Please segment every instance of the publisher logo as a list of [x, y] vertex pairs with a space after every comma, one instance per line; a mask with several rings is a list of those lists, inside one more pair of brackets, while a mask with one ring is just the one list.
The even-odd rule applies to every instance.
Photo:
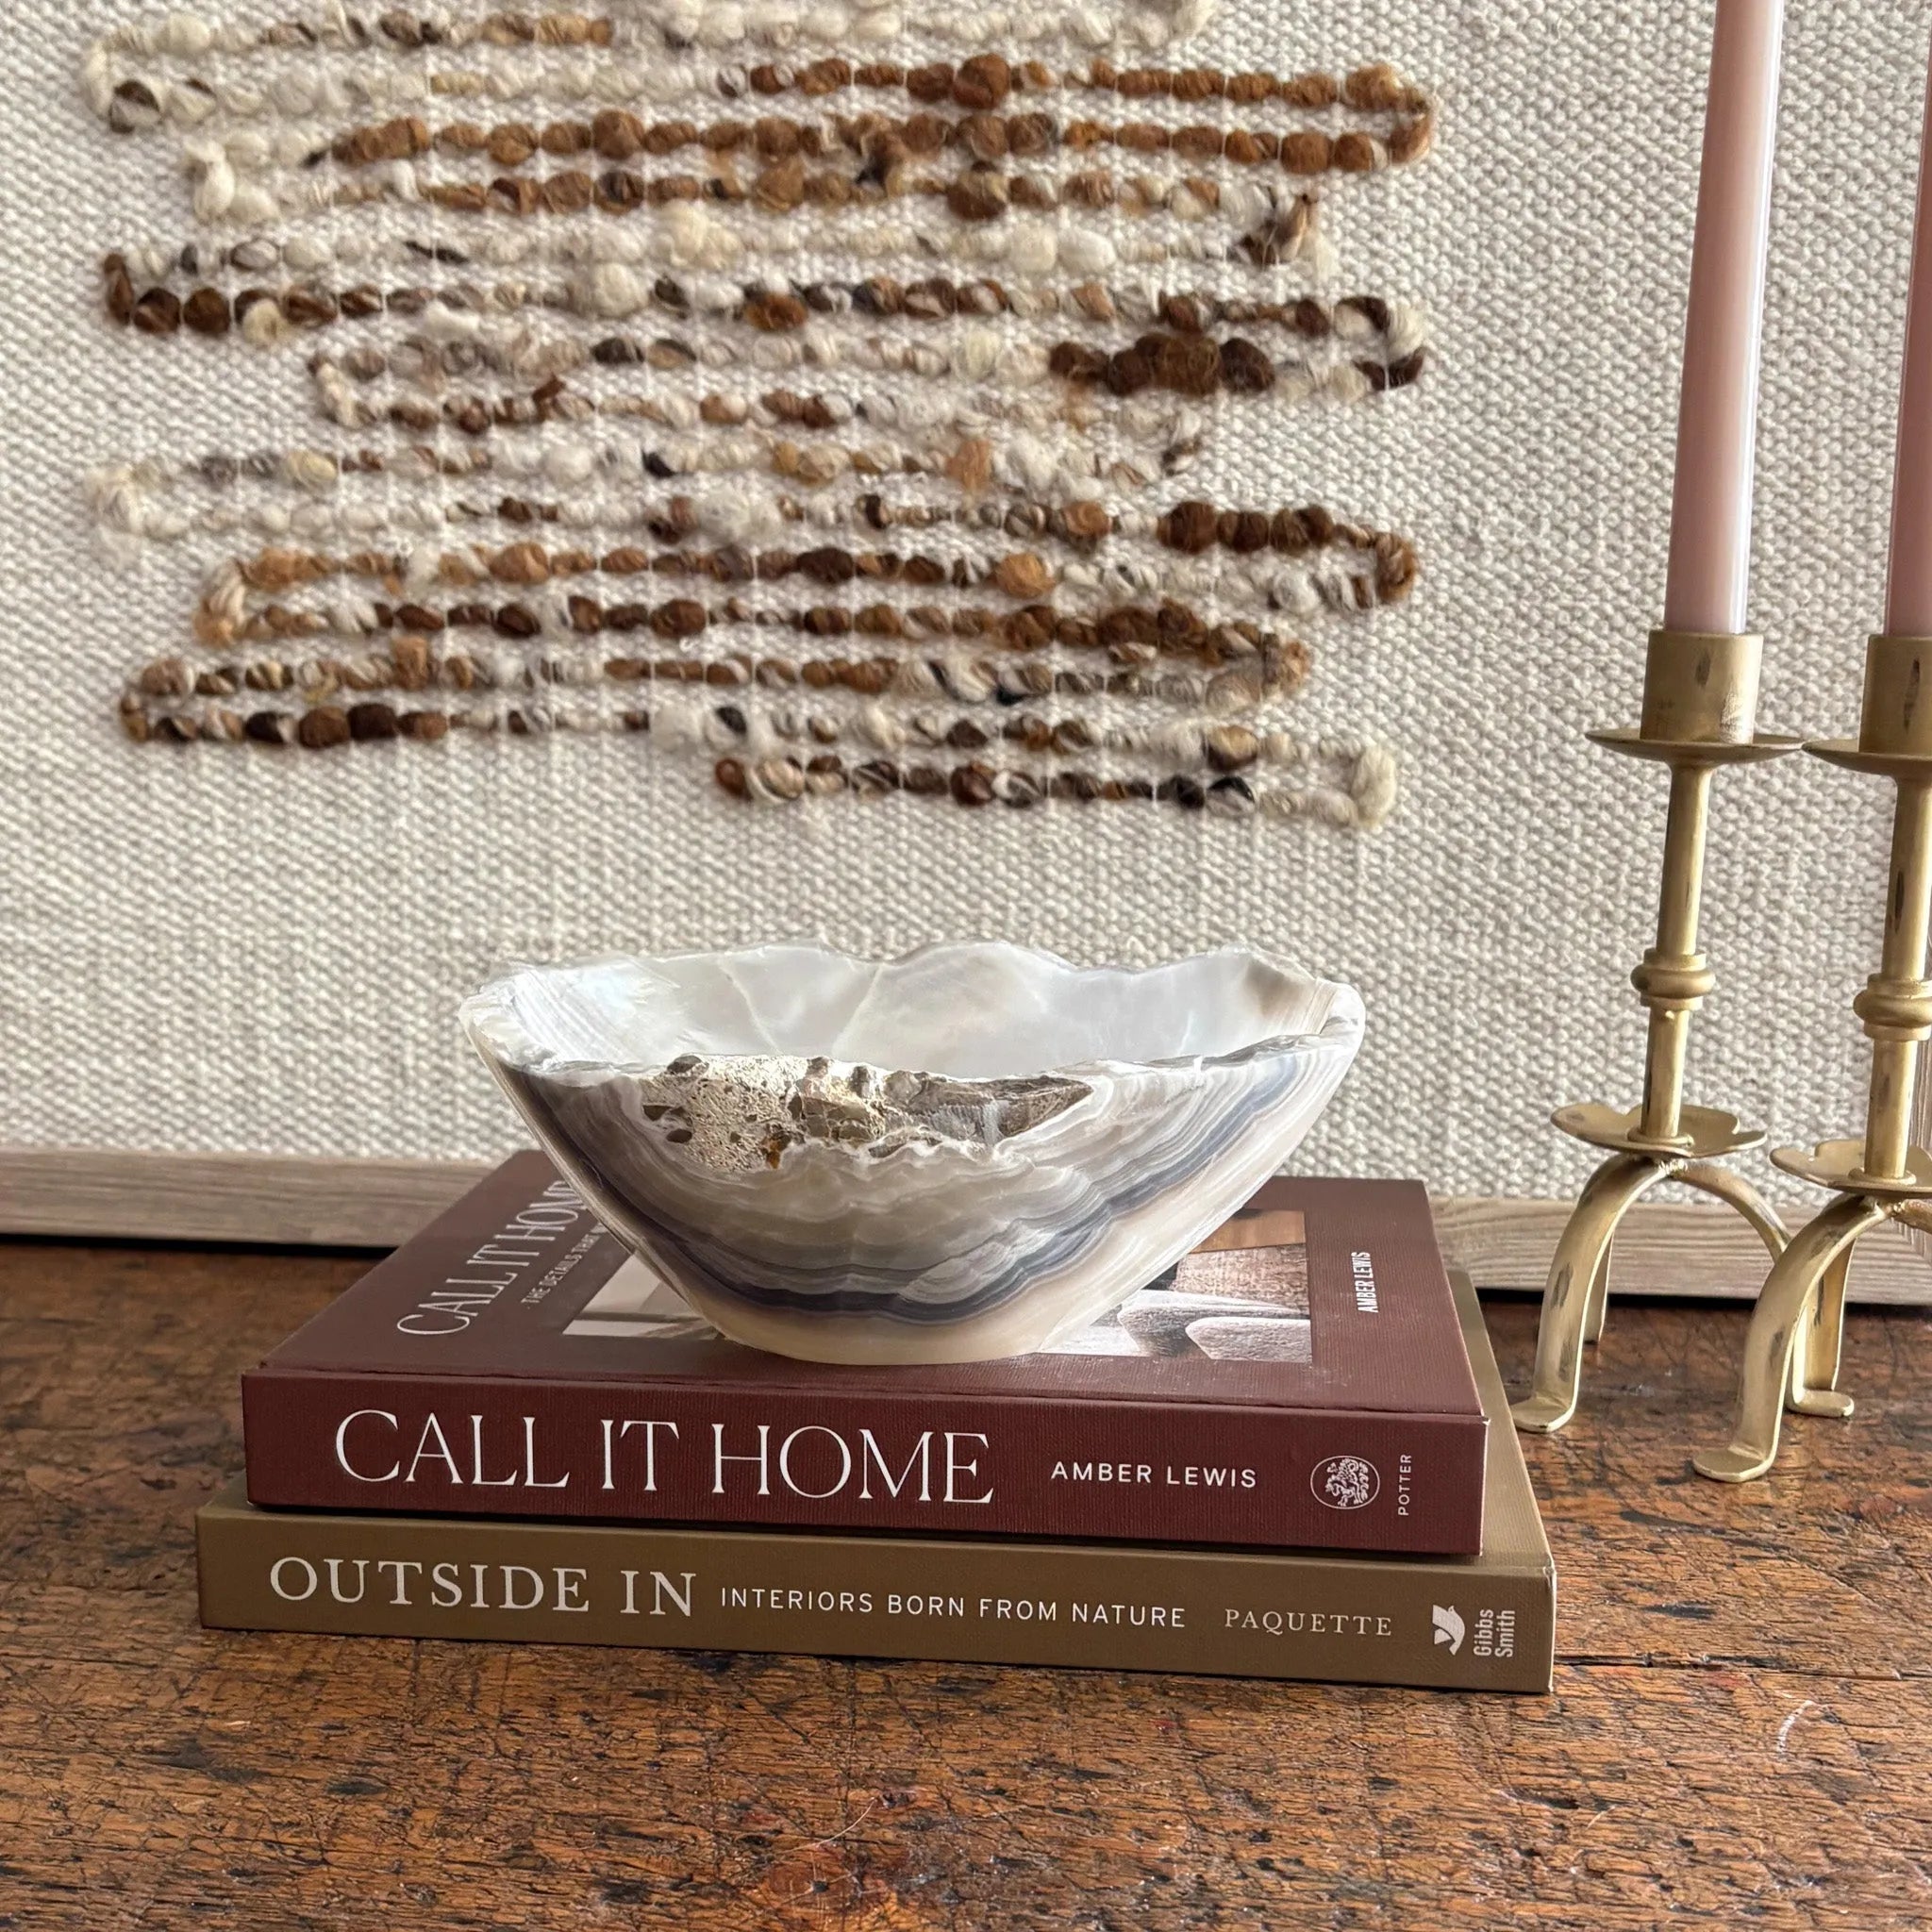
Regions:
[[1317, 1464], [1311, 1473], [1310, 1487], [1317, 1500], [1331, 1508], [1345, 1511], [1358, 1510], [1374, 1502], [1380, 1490], [1380, 1476], [1374, 1465], [1360, 1457], [1346, 1455], [1328, 1457]]
[[1464, 1620], [1454, 1607], [1432, 1606], [1432, 1618], [1435, 1644], [1448, 1644], [1452, 1657], [1457, 1654], [1464, 1640], [1465, 1632]]

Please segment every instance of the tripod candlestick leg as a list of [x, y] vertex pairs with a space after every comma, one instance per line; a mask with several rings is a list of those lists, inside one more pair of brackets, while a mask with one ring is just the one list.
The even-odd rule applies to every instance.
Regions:
[[1848, 1244], [1823, 1272], [1795, 1357], [1790, 1407], [1799, 1412], [1842, 1419], [1854, 1413], [1854, 1399], [1837, 1389], [1840, 1371], [1845, 1295], [1854, 1249]]
[[1887, 1208], [1861, 1196], [1841, 1196], [1795, 1235], [1763, 1284], [1747, 1336], [1738, 1412], [1732, 1441], [1724, 1450], [1701, 1452], [1692, 1459], [1698, 1473], [1717, 1480], [1741, 1484], [1764, 1474], [1775, 1459], [1793, 1354], [1824, 1276], [1867, 1231], [1888, 1219]]
[[1587, 1184], [1558, 1242], [1545, 1288], [1531, 1395], [1511, 1407], [1516, 1427], [1536, 1434], [1560, 1429], [1574, 1414], [1580, 1389], [1582, 1348], [1591, 1321], [1592, 1303], [1620, 1221], [1641, 1193], [1665, 1176], [1666, 1169], [1644, 1156], [1620, 1154], [1604, 1164]]
[[1607, 1319], [1608, 1285], [1614, 1251], [1614, 1241], [1606, 1244], [1596, 1269], [1586, 1306], [1583, 1337], [1585, 1342], [1591, 1345], [1600, 1342]]

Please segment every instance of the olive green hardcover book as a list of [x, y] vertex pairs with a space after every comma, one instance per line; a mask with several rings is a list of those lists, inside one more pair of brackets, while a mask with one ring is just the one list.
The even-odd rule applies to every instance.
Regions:
[[[732, 1650], [1156, 1671], [1471, 1690], [1547, 1690], [1554, 1655], [1555, 1571], [1473, 1288], [1457, 1275], [1456, 1297], [1490, 1430], [1483, 1554], [1447, 1558], [1181, 1547], [608, 1525], [562, 1522], [267, 1510], [248, 1505], [239, 1479], [198, 1513], [202, 1623], [211, 1627], [351, 1635]], [[1400, 1488], [1400, 1468], [1376, 1474]]]

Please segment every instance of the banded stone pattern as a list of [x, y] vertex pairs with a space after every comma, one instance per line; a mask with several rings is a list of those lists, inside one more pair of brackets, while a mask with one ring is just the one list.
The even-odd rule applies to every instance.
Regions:
[[1430, 97], [1391, 66], [1281, 75], [1185, 65], [1199, 0], [904, 10], [894, 0], [616, 0], [601, 13], [341, 8], [245, 23], [177, 12], [95, 42], [82, 81], [108, 137], [186, 182], [181, 233], [117, 247], [100, 264], [102, 326], [166, 341], [187, 382], [213, 385], [258, 358], [305, 391], [315, 426], [301, 447], [126, 452], [89, 473], [95, 517], [122, 552], [185, 546], [203, 580], [181, 638], [130, 675], [119, 716], [133, 740], [325, 750], [485, 731], [641, 733], [737, 798], [762, 803], [905, 792], [973, 807], [1120, 800], [1374, 824], [1391, 807], [1397, 767], [1378, 741], [1295, 729], [1296, 706], [1326, 649], [1417, 582], [1412, 542], [1324, 504], [1213, 502], [1188, 475], [1230, 430], [1248, 436], [1298, 411], [1409, 408], [1428, 366], [1425, 319], [1404, 292], [1339, 287], [1331, 234], [1357, 183], [1422, 163], [1435, 131]]

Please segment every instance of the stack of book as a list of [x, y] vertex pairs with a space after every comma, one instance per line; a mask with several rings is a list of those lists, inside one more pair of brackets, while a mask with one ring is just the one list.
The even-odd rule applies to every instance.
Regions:
[[243, 1377], [245, 1476], [199, 1513], [202, 1621], [215, 1627], [1030, 1663], [1505, 1690], [1547, 1690], [1553, 1658], [1554, 1570], [1473, 1291], [1443, 1269], [1424, 1189], [1408, 1182], [1277, 1180], [1176, 1268], [1084, 1332], [1032, 1357], [945, 1368], [824, 1367], [756, 1353], [720, 1338], [594, 1219], [540, 1155], [517, 1155]]

